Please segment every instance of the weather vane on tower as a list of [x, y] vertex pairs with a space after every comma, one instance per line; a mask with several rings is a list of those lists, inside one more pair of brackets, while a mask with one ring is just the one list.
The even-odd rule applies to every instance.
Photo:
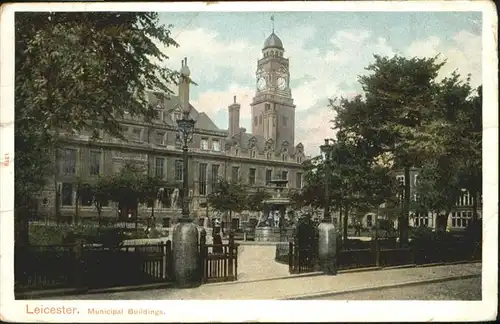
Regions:
[[272, 14], [270, 19], [272, 23], [272, 32], [273, 34], [275, 29], [274, 22], [274, 14], [273, 16]]

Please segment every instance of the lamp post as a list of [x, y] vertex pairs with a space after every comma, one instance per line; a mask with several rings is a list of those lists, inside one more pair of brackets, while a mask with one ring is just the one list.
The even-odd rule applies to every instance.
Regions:
[[179, 86], [179, 96], [183, 105], [183, 111], [182, 118], [177, 121], [177, 140], [182, 145], [183, 169], [182, 206], [182, 214], [177, 225], [174, 226], [172, 237], [172, 248], [174, 268], [174, 275], [177, 286], [181, 288], [189, 288], [201, 284], [201, 272], [199, 259], [198, 240], [198, 230], [196, 225], [192, 223], [189, 208], [189, 185], [188, 178], [189, 174], [188, 167], [188, 147], [191, 142], [193, 137], [195, 121], [190, 116], [189, 93], [190, 73], [186, 58], [182, 61], [181, 76], [181, 80]]
[[330, 214], [329, 184], [330, 166], [330, 162], [333, 151], [333, 139], [325, 139], [324, 144], [320, 147], [323, 159], [325, 173], [324, 177], [325, 183], [325, 191], [324, 212], [322, 220], [318, 227], [318, 253], [321, 270], [326, 274], [332, 275], [336, 274], [336, 253], [337, 249], [336, 245], [337, 241], [337, 233]]

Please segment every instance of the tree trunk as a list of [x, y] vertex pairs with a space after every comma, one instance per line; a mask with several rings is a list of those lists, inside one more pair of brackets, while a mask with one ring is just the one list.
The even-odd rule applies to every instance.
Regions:
[[75, 213], [73, 221], [73, 224], [76, 225], [78, 224], [79, 216], [79, 202], [80, 198], [78, 192], [80, 189], [81, 188], [77, 187], [77, 192], [75, 204]]
[[348, 214], [349, 214], [348, 210], [348, 206], [346, 205], [344, 209], [344, 216], [342, 220], [343, 222], [343, 238], [346, 243], [348, 240]]
[[29, 245], [29, 221], [28, 212], [25, 207], [19, 207], [14, 209], [15, 239], [14, 243], [16, 248], [19, 247], [23, 247]]
[[155, 200], [152, 202], [151, 217], [151, 222], [150, 226], [152, 227], [156, 227], [155, 224], [155, 216], [154, 212], [155, 208], [154, 205], [156, 201]]
[[100, 234], [101, 226], [101, 217], [102, 207], [100, 206], [96, 208], [98, 213], [98, 234]]
[[410, 191], [410, 167], [405, 165], [404, 172], [404, 181], [403, 204], [402, 213], [399, 226], [400, 233], [400, 244], [405, 247], [408, 243], [408, 233], [410, 205], [411, 194]]

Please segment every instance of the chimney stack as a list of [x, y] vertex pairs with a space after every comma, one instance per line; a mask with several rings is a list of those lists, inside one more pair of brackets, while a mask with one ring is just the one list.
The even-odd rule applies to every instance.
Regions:
[[231, 104], [228, 108], [229, 115], [228, 126], [229, 136], [231, 137], [236, 134], [240, 131], [239, 121], [240, 117], [240, 106], [241, 105], [236, 102], [236, 96], [233, 96], [233, 104]]

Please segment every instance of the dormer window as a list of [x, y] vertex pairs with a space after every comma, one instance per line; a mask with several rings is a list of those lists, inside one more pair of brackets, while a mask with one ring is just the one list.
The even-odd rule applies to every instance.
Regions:
[[178, 122], [177, 121], [182, 119], [182, 113], [177, 111], [176, 111], [172, 113], [172, 119], [174, 122]]
[[235, 151], [235, 156], [238, 156], [239, 154], [239, 149], [236, 148]]
[[202, 138], [201, 141], [201, 149], [204, 150], [208, 150], [209, 148], [208, 138]]
[[270, 160], [272, 159], [272, 154], [273, 153], [269, 152], [267, 154], [267, 159]]
[[254, 158], [256, 157], [256, 153], [255, 149], [252, 149], [251, 152], [251, 157]]
[[218, 140], [212, 140], [212, 150], [215, 151], [220, 151], [220, 141]]
[[288, 154], [284, 153], [282, 155], [282, 161], [287, 161], [287, 155]]
[[297, 156], [297, 163], [302, 163], [302, 156], [298, 155], [300, 156]]

